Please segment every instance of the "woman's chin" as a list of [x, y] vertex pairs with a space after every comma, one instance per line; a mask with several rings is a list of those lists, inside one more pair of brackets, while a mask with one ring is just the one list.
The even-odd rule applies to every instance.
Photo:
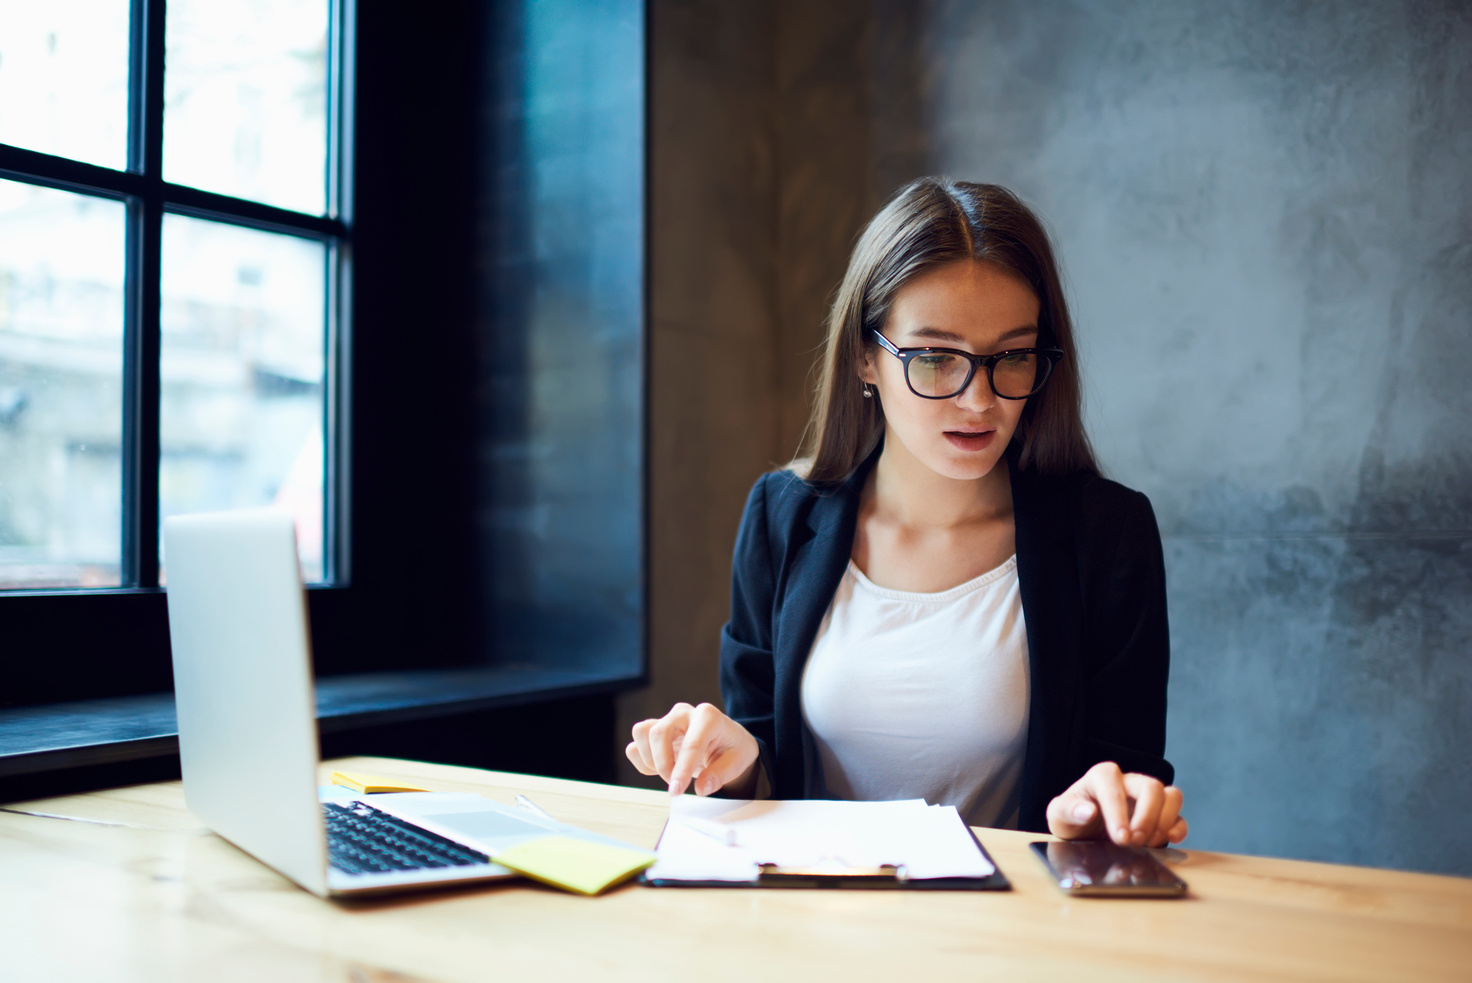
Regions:
[[944, 477], [960, 481], [981, 479], [992, 473], [1000, 459], [1000, 453], [964, 453], [958, 454], [954, 451], [935, 455], [931, 460], [926, 462], [932, 470]]

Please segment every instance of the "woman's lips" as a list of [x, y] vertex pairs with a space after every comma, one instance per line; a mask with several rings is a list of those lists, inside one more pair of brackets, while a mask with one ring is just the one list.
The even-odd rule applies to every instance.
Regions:
[[949, 442], [958, 449], [965, 451], [979, 451], [988, 447], [995, 437], [996, 430], [987, 430], [983, 431], [947, 431], [943, 434]]

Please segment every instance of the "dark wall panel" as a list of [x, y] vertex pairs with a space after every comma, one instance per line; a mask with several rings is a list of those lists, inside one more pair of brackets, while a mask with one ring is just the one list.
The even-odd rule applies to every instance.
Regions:
[[473, 194], [477, 147], [472, 135], [478, 99], [476, 32], [483, 16], [471, 0], [444, 0], [432, 15], [406, 16], [396, 4], [358, 3], [357, 18], [353, 273], [349, 333], [351, 465], [349, 591], [313, 608], [318, 671], [326, 673], [467, 663], [474, 658], [471, 624], [470, 413], [473, 378]]
[[491, 5], [484, 108], [477, 126], [483, 144], [478, 207], [477, 390], [475, 394], [475, 516], [480, 587], [478, 618], [486, 657], [500, 663], [621, 666], [634, 678], [643, 668], [644, 252], [644, 5], [631, 0], [526, 2]]

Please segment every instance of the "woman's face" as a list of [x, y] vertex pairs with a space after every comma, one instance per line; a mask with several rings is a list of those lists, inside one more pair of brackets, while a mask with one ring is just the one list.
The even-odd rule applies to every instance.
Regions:
[[[1041, 303], [1028, 285], [1009, 271], [991, 264], [961, 259], [914, 278], [896, 292], [883, 333], [897, 348], [944, 347], [980, 354], [1036, 346]], [[924, 399], [909, 390], [901, 360], [876, 345], [871, 348], [862, 373], [864, 380], [877, 388], [886, 423], [886, 454], [891, 441], [898, 441], [906, 454], [939, 475], [960, 480], [980, 478], [990, 473], [1008, 446], [1027, 401], [1002, 399], [991, 390], [985, 370], [979, 367], [965, 391], [949, 399]]]

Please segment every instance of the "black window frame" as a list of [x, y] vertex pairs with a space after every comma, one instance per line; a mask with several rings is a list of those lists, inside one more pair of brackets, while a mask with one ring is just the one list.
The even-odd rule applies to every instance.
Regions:
[[[160, 293], [162, 225], [166, 213], [303, 238], [326, 246], [326, 383], [324, 387], [326, 447], [324, 584], [347, 582], [345, 525], [341, 522], [346, 481], [345, 407], [341, 398], [351, 230], [348, 217], [350, 161], [351, 44], [349, 0], [328, 0], [326, 212], [312, 215], [166, 181], [163, 173], [166, 0], [132, 0], [130, 29], [127, 166], [122, 171], [0, 143], [0, 178], [123, 202], [128, 210], [124, 287], [121, 582], [118, 591], [152, 591], [159, 588], [158, 542], [159, 536], [158, 478], [160, 459]], [[9, 595], [43, 592], [22, 588], [0, 592]], [[75, 588], [76, 593], [98, 593], [95, 589]], [[51, 587], [46, 593], [73, 591]]]

